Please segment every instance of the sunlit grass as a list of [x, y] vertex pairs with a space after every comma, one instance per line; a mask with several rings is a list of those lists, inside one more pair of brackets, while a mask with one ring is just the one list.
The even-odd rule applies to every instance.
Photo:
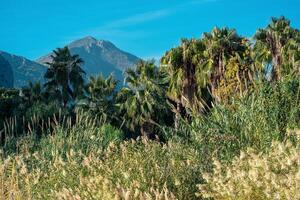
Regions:
[[230, 166], [223, 166], [216, 160], [213, 174], [205, 174], [204, 177], [207, 183], [199, 186], [199, 195], [205, 197], [212, 197], [217, 200], [250, 200], [254, 199], [259, 200], [269, 200], [278, 199], [291, 200], [300, 199], [300, 152], [299, 143], [293, 144], [289, 142], [283, 143], [274, 142], [269, 153], [263, 154], [252, 149], [242, 152], [239, 157], [236, 158]]

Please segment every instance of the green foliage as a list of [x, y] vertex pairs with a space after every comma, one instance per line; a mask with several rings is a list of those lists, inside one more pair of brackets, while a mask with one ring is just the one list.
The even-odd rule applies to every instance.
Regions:
[[290, 21], [284, 17], [280, 17], [278, 18], [272, 18], [270, 24], [264, 29], [259, 29], [255, 35], [254, 38], [256, 41], [254, 48], [255, 57], [259, 66], [263, 68], [268, 66], [270, 64], [272, 65], [270, 77], [271, 80], [279, 80], [283, 77], [287, 75], [294, 74], [298, 74], [299, 70], [299, 34], [299, 30], [295, 29], [290, 26]]
[[[207, 84], [209, 79], [207, 73], [203, 67], [204, 58], [203, 54], [205, 49], [205, 47], [202, 40], [191, 39], [191, 40], [186, 39], [182, 39], [180, 46], [172, 49], [165, 53], [161, 60], [163, 70], [165, 70], [168, 75], [169, 85], [167, 92], [168, 97], [173, 101], [182, 106], [186, 109], [190, 109], [195, 110], [198, 112], [203, 110], [206, 106], [207, 97], [203, 94], [203, 90], [206, 90]], [[181, 112], [177, 107], [175, 113], [182, 114], [182, 110]]]
[[[50, 158], [54, 156], [53, 153], [65, 156], [67, 151], [71, 148], [76, 151], [80, 151], [86, 155], [91, 152], [95, 152], [106, 148], [112, 141], [116, 144], [120, 143], [124, 138], [124, 134], [121, 130], [117, 129], [111, 125], [102, 123], [95, 119], [85, 116], [81, 116], [76, 118], [76, 122], [73, 126], [71, 117], [61, 120], [53, 121], [51, 126], [47, 129], [43, 129], [43, 133], [41, 137], [38, 138], [36, 134], [28, 132], [25, 136], [15, 137], [10, 138], [5, 144], [2, 148], [3, 148], [5, 155], [16, 154], [22, 154], [22, 152], [32, 153], [37, 152], [43, 152], [46, 156]], [[53, 130], [49, 129], [53, 127]]]
[[120, 143], [125, 139], [124, 136], [123, 132], [121, 130], [117, 129], [111, 125], [109, 124], [104, 124], [100, 129], [100, 133], [101, 131], [103, 139], [102, 141], [102, 145], [107, 148], [110, 143], [116, 143], [114, 144]]
[[253, 91], [253, 79], [254, 81], [253, 74], [254, 70], [253, 69], [253, 61], [251, 58], [251, 48], [250, 44], [248, 40], [244, 39], [241, 45], [244, 49], [240, 52], [230, 57], [226, 62], [226, 68], [222, 78], [221, 78], [218, 86], [215, 91], [217, 96], [221, 99], [221, 101], [225, 103], [233, 99], [237, 99], [246, 95]]
[[42, 119], [46, 120], [54, 116], [54, 115], [59, 113], [60, 107], [56, 102], [49, 103], [39, 102], [41, 103], [37, 103], [28, 108], [25, 114], [26, 119], [30, 119], [34, 116], [38, 119]]
[[[15, 89], [8, 89], [0, 88], [0, 122], [3, 122], [5, 118], [12, 116], [14, 108], [17, 106], [20, 101], [19, 92], [19, 90]], [[0, 126], [1, 128], [1, 124]]]
[[115, 105], [116, 89], [118, 81], [114, 79], [112, 75], [111, 75], [105, 79], [101, 74], [100, 76], [96, 77], [90, 77], [90, 81], [86, 86], [87, 93], [86, 98], [83, 99], [77, 103], [77, 107], [83, 109], [84, 111], [89, 113], [95, 117], [100, 118], [108, 122], [115, 122], [117, 119], [117, 110]]
[[[221, 28], [216, 27], [209, 33], [204, 33], [202, 39], [205, 46], [204, 57], [202, 66], [204, 73], [202, 71], [202, 76], [207, 73], [213, 96], [219, 101], [221, 100], [221, 94], [218, 94], [218, 88], [226, 87], [226, 78], [228, 79], [230, 77], [226, 76], [226, 72], [231, 69], [230, 65], [227, 61], [233, 61], [232, 58], [240, 58], [239, 61], [242, 60], [245, 62], [247, 61], [247, 56], [246, 51], [249, 50], [249, 45], [247, 39], [242, 37], [238, 35], [235, 29]], [[241, 66], [236, 70], [238, 80], [242, 74], [239, 69]], [[249, 68], [251, 63], [247, 62], [249, 63], [244, 64], [243, 68]], [[235, 62], [239, 64], [238, 65], [242, 65], [242, 62]]]
[[83, 96], [84, 79], [83, 76], [86, 73], [82, 70], [81, 65], [84, 61], [77, 55], [71, 55], [71, 54], [67, 46], [63, 48], [59, 48], [53, 51], [54, 55], [51, 56], [52, 62], [48, 63], [49, 67], [46, 72], [44, 77], [48, 80], [45, 84], [46, 89], [50, 94], [52, 98], [60, 101], [65, 108], [67, 106], [68, 102], [74, 100]]
[[215, 106], [211, 111], [209, 115], [195, 119], [190, 126], [190, 134], [203, 150], [209, 154], [213, 153], [221, 159], [229, 160], [241, 150], [250, 147], [263, 151], [269, 148], [273, 140], [278, 140], [282, 141], [287, 139], [287, 129], [292, 129], [299, 128], [300, 117], [299, 112], [300, 105], [298, 93], [299, 89], [299, 80], [293, 79], [279, 82], [275, 85], [267, 83], [261, 86], [261, 88], [250, 95], [244, 98], [235, 101], [230, 105], [224, 105], [220, 104]]
[[153, 135], [154, 126], [164, 121], [163, 117], [166, 112], [168, 108], [165, 97], [165, 83], [163, 75], [159, 70], [154, 64], [153, 62], [147, 62], [141, 61], [137, 66], [135, 70], [129, 68], [126, 72], [126, 78], [125, 80], [128, 86], [129, 87], [122, 88], [118, 95], [118, 105], [122, 114], [125, 121], [126, 126], [133, 131], [139, 131], [135, 128], [140, 128], [141, 134], [145, 136], [149, 136]]

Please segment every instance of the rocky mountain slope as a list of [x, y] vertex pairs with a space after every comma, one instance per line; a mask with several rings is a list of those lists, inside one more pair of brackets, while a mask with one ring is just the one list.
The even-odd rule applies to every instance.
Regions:
[[[129, 53], [123, 51], [116, 47], [115, 45], [108, 41], [102, 40], [98, 40], [94, 38], [89, 36], [75, 41], [66, 46], [70, 47], [69, 48], [72, 54], [77, 54], [84, 60], [83, 68], [87, 74], [88, 77], [92, 75], [102, 74], [107, 77], [111, 72], [117, 80], [123, 81], [123, 75], [124, 71], [128, 68], [134, 67], [137, 62], [138, 62], [139, 58]], [[51, 61], [51, 53], [38, 59], [37, 62], [41, 64], [44, 64]]]
[[[13, 86], [16, 87], [21, 87], [27, 85], [29, 81], [41, 81], [43, 80], [43, 76], [46, 70], [45, 66], [35, 62], [27, 59], [21, 56], [17, 56], [3, 51], [0, 51], [0, 56], [6, 60], [7, 62], [11, 67], [13, 74]], [[10, 80], [11, 75], [8, 73], [4, 73], [3, 76]]]
[[[85, 70], [87, 78], [92, 75], [103, 74], [105, 77], [112, 73], [117, 80], [123, 82], [123, 77], [124, 71], [128, 68], [134, 67], [136, 63], [141, 59], [131, 54], [121, 50], [109, 41], [102, 40], [98, 40], [92, 37], [85, 37], [69, 44], [68, 46], [72, 54], [77, 54], [84, 60], [83, 69]], [[14, 55], [0, 50], [0, 87], [15, 87], [19, 88], [27, 85], [29, 81], [39, 81], [43, 82], [43, 77], [47, 67], [46, 63], [51, 61], [51, 53], [38, 59], [37, 61], [32, 61], [21, 56]]]

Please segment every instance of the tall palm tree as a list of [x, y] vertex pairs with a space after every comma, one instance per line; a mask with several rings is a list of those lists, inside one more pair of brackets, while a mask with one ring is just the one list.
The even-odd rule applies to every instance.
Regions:
[[137, 64], [136, 69], [128, 69], [126, 72], [126, 76], [125, 80], [127, 87], [122, 88], [118, 95], [120, 109], [125, 121], [127, 126], [132, 130], [135, 130], [138, 126], [142, 135], [149, 137], [153, 134], [153, 130], [154, 126], [158, 124], [159, 117], [164, 111], [167, 108], [166, 101], [164, 98], [164, 91], [165, 83], [163, 79], [162, 75], [159, 70], [154, 64], [154, 62], [148, 61], [141, 61]]
[[282, 70], [284, 58], [283, 59], [284, 49], [288, 49], [289, 41], [294, 38], [297, 31], [290, 26], [290, 21], [284, 17], [278, 18], [272, 18], [270, 23], [267, 27], [263, 29], [259, 29], [253, 38], [257, 41], [256, 42], [254, 49], [257, 53], [256, 58], [264, 65], [271, 64], [272, 66], [271, 71], [271, 75], [270, 79], [273, 81], [280, 80], [282, 76]]
[[245, 39], [238, 35], [235, 29], [221, 28], [216, 27], [209, 33], [204, 33], [202, 40], [205, 46], [205, 50], [204, 55], [206, 58], [202, 68], [204, 72], [206, 72], [209, 76], [212, 93], [215, 98], [220, 101], [220, 97], [217, 94], [217, 89], [220, 84], [220, 82], [224, 77], [226, 69], [226, 64], [229, 59], [237, 54], [241, 54], [245, 51], [245, 47], [243, 43]]
[[74, 100], [79, 96], [83, 95], [84, 79], [83, 77], [85, 73], [81, 67], [81, 65], [83, 62], [81, 58], [77, 55], [71, 55], [71, 54], [67, 46], [63, 48], [59, 48], [53, 51], [53, 55], [51, 55], [52, 61], [53, 62], [47, 63], [49, 66], [44, 77], [48, 80], [45, 84], [47, 91], [51, 93], [61, 101], [65, 108], [70, 100]]
[[185, 116], [186, 112], [193, 111], [198, 113], [202, 111], [206, 108], [207, 104], [207, 95], [204, 96], [204, 94], [209, 94], [207, 91], [207, 84], [206, 75], [202, 74], [201, 63], [204, 62], [204, 58], [203, 54], [205, 47], [201, 40], [191, 39], [192, 40], [182, 39], [180, 47], [173, 48], [164, 55], [161, 60], [161, 67], [168, 73], [169, 79], [169, 86], [167, 94], [170, 100], [174, 101], [176, 105], [173, 111], [175, 114], [175, 128], [179, 127], [178, 126], [178, 121], [181, 116]]
[[201, 62], [202, 54], [204, 47], [201, 41], [193, 39], [191, 40], [183, 39], [180, 46], [172, 49], [165, 54], [161, 60], [162, 67], [165, 67], [167, 72], [169, 72], [170, 82], [170, 86], [168, 92], [169, 97], [177, 102], [179, 102], [185, 107], [192, 107], [196, 98], [197, 86], [198, 77], [196, 76], [198, 64]]
[[116, 88], [118, 81], [114, 79], [112, 75], [106, 78], [105, 79], [103, 75], [100, 75], [96, 77], [90, 77], [90, 81], [87, 85], [86, 88], [87, 94], [87, 98], [86, 98], [88, 103], [82, 106], [94, 115], [106, 121], [109, 120], [110, 122], [116, 118], [116, 113], [115, 111], [114, 100], [116, 93]]

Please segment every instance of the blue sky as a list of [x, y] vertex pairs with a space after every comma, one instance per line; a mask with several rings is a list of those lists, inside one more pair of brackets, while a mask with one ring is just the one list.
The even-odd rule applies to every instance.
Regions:
[[284, 15], [292, 21], [292, 26], [300, 29], [300, 0], [294, 0], [180, 0], [105, 0], [1, 0], [0, 5], [0, 50], [34, 59], [43, 55], [58, 47], [62, 47], [72, 41], [89, 35], [99, 39], [109, 40], [122, 49], [143, 58], [157, 58], [170, 48], [179, 44], [180, 38], [200, 37], [202, 33], [210, 31], [214, 26], [236, 28], [239, 34], [249, 37], [253, 35], [256, 29], [267, 25], [271, 16], [277, 16]]

